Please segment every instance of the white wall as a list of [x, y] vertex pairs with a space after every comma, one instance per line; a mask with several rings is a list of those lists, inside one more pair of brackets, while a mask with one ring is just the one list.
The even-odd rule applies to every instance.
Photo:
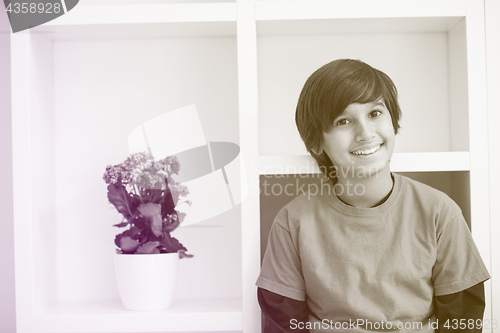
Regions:
[[11, 76], [10, 63], [10, 28], [7, 15], [2, 6], [0, 6], [0, 48], [0, 190], [0, 209], [2, 222], [0, 224], [1, 227], [0, 236], [0, 327], [3, 333], [12, 333], [16, 331], [15, 311], [14, 274], [14, 253], [12, 184], [12, 173], [11, 100], [10, 80]]

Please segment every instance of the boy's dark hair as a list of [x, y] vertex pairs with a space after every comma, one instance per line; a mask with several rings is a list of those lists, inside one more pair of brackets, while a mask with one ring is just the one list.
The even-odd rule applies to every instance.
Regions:
[[349, 59], [338, 59], [323, 66], [314, 72], [305, 83], [299, 98], [296, 110], [296, 124], [301, 137], [305, 144], [306, 148], [317, 162], [322, 172], [329, 178], [335, 180], [336, 176], [336, 171], [330, 159], [324, 151], [317, 154], [323, 139], [323, 132], [328, 132], [331, 128], [335, 119], [352, 103], [358, 103], [362, 104], [378, 101], [381, 97], [390, 113], [395, 133], [400, 129], [399, 120], [401, 116], [401, 111], [399, 106], [397, 90], [392, 80], [384, 73], [359, 60]]

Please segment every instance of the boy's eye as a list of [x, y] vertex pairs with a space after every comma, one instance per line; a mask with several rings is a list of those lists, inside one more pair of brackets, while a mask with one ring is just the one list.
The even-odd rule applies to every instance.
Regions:
[[382, 116], [382, 111], [378, 110], [374, 110], [370, 112], [370, 117], [375, 118], [380, 116], [381, 114]]
[[337, 121], [336, 121], [335, 125], [338, 126], [345, 125], [351, 122], [349, 120], [344, 118], [345, 119], [341, 119]]

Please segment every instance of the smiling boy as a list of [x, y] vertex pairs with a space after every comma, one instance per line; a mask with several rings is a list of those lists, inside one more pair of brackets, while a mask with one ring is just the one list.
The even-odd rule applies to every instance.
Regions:
[[[376, 330], [432, 332], [436, 329], [442, 331], [456, 319], [475, 323], [468, 326], [468, 331], [481, 332], [477, 319], [482, 319], [484, 308], [483, 282], [490, 278], [476, 248], [459, 207], [445, 194], [408, 178], [390, 172], [390, 161], [394, 148], [401, 113], [397, 99], [397, 91], [391, 79], [385, 74], [358, 60], [340, 59], [325, 65], [312, 74], [305, 84], [299, 99], [296, 114], [297, 127], [306, 147], [330, 181], [330, 190], [316, 195], [301, 195], [285, 206], [273, 222], [257, 285], [259, 301], [265, 318], [264, 332], [309, 332], [330, 331], [368, 332]], [[348, 191], [349, 186], [363, 191]]]
[[392, 124], [390, 113], [385, 106], [383, 98], [376, 101], [363, 104], [353, 103], [347, 106], [342, 114], [334, 122], [331, 130], [323, 134], [323, 141], [320, 147], [330, 159], [337, 169], [337, 174], [341, 173], [335, 188], [340, 189], [347, 189], [349, 185], [355, 186], [361, 185], [364, 195], [356, 196], [354, 191], [340, 190], [339, 198], [346, 203], [358, 207], [371, 207], [377, 204], [392, 188], [392, 179], [390, 173], [389, 164], [395, 143], [395, 131]]

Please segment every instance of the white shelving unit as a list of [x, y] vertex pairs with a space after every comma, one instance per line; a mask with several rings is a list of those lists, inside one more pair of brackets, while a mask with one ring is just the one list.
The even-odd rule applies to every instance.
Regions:
[[[446, 172], [453, 179], [456, 171], [469, 174], [456, 193], [469, 204], [472, 232], [486, 265], [491, 269], [490, 217], [485, 29], [483, 0], [440, 0], [268, 1], [240, 0], [233, 2], [118, 4], [87, 6], [80, 4], [64, 16], [27, 32], [12, 35], [12, 85], [17, 332], [179, 332], [183, 331], [260, 332], [260, 313], [254, 287], [260, 268], [260, 199], [258, 191], [259, 176], [319, 172], [307, 155], [294, 124], [295, 105], [302, 85], [313, 70], [336, 58], [359, 58], [391, 75], [399, 90], [403, 112], [402, 127], [392, 164], [393, 172]], [[126, 136], [137, 124], [164, 112], [193, 103], [197, 105], [207, 141], [229, 141], [240, 145], [250, 192], [239, 208], [206, 222], [213, 227], [181, 229], [177, 236], [196, 257], [182, 262], [177, 298], [171, 310], [155, 313], [136, 313], [124, 310], [119, 303], [113, 272], [114, 231], [111, 227], [120, 216], [107, 205], [104, 182], [100, 179], [106, 165], [120, 163], [127, 155]], [[489, 301], [484, 318], [491, 321], [493, 308]], [[491, 282], [486, 283], [487, 300], [492, 298]]]
[[[489, 141], [490, 149], [489, 153], [490, 171], [490, 197], [491, 239], [497, 239], [500, 234], [500, 228], [498, 221], [500, 214], [500, 191], [498, 185], [500, 182], [500, 175], [497, 171], [500, 164], [500, 150], [497, 148], [500, 143], [500, 134], [495, 124], [498, 124], [500, 120], [500, 107], [495, 100], [495, 96], [500, 89], [500, 42], [496, 36], [500, 31], [500, 22], [496, 19], [500, 14], [500, 3], [497, 1], [485, 0], [486, 26], [487, 66], [488, 73], [487, 80], [488, 92], [488, 103]], [[500, 262], [499, 258], [500, 248], [500, 243], [492, 241], [491, 246], [491, 251], [492, 255], [491, 266], [492, 283], [491, 302], [493, 305], [492, 318], [500, 318], [500, 309], [497, 304], [500, 304], [500, 281], [497, 280], [497, 275], [500, 271]]]

